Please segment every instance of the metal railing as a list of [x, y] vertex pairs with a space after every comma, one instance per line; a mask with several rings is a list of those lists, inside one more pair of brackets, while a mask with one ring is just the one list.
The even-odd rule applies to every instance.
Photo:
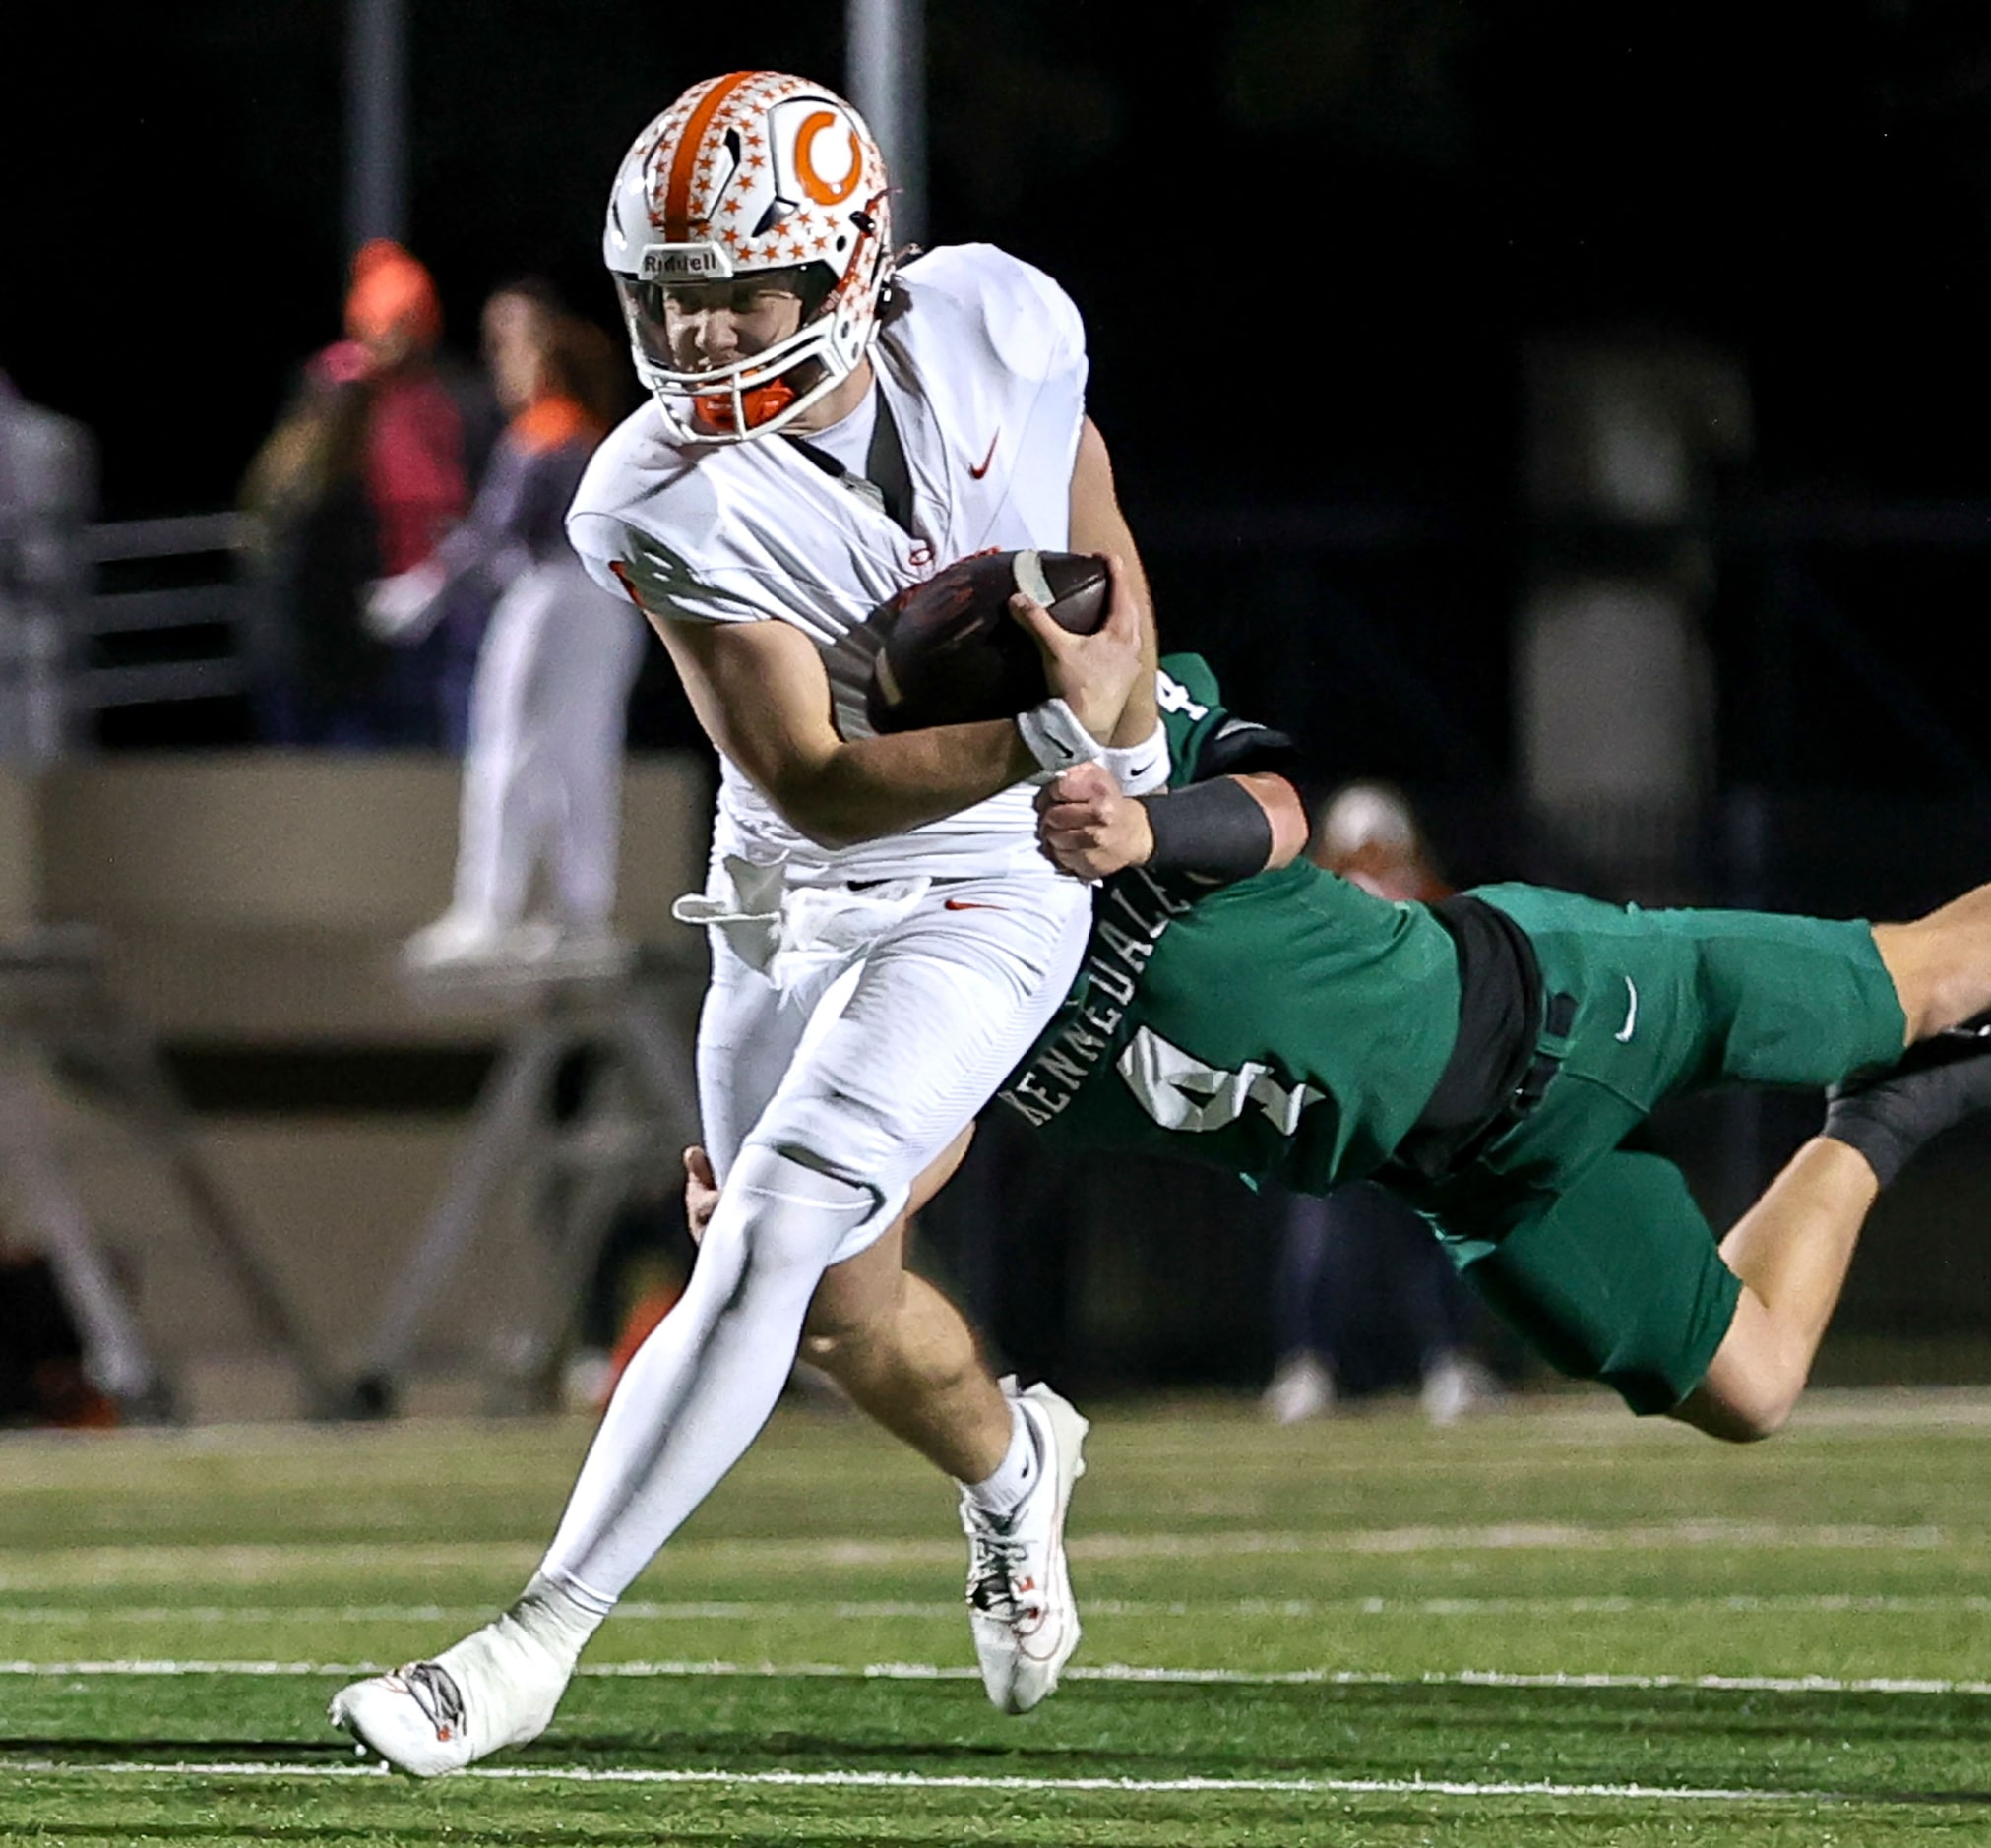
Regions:
[[[246, 693], [249, 679], [243, 643], [247, 601], [235, 563], [249, 536], [248, 518], [231, 512], [102, 524], [84, 528], [80, 548], [91, 575], [91, 587], [78, 612], [72, 636], [69, 703], [78, 722], [86, 728], [95, 713], [107, 708], [232, 697]], [[188, 561], [206, 561], [198, 583], [159, 585], [130, 568], [166, 560], [183, 571]], [[147, 658], [131, 658], [141, 647]]]
[[[1225, 662], [1227, 687], [1240, 706], [1370, 770], [1480, 784], [1499, 780], [1508, 755], [1504, 632], [1516, 588], [1515, 538], [1503, 526], [1424, 505], [1316, 503], [1154, 508], [1139, 522], [1173, 646], [1200, 647]], [[1991, 562], [1991, 504], [1879, 504], [1785, 495], [1734, 509], [1713, 534], [1720, 607], [1713, 619], [1729, 630], [1722, 665], [1726, 770], [1739, 782], [1801, 787], [1814, 768], [1793, 743], [1828, 722], [1812, 708], [1822, 692], [1854, 699], [1894, 751], [1920, 765], [1928, 778], [1981, 795], [1991, 784], [1991, 752], [1926, 683], [1883, 651], [1897, 626], [1862, 620], [1872, 590], [1842, 582], [1849, 560], [1983, 572]], [[253, 523], [235, 512], [91, 524], [74, 535], [84, 591], [63, 625], [69, 740], [86, 741], [96, 714], [116, 708], [245, 697], [251, 690], [253, 599], [239, 565]], [[1391, 746], [1415, 758], [1397, 771], [1383, 754]]]

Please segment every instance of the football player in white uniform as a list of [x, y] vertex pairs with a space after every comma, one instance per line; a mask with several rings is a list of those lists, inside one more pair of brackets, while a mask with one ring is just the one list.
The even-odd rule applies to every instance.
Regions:
[[[677, 915], [708, 926], [714, 969], [700, 1027], [699, 1074], [706, 1143], [725, 1191], [684, 1296], [624, 1372], [540, 1570], [509, 1612], [437, 1657], [342, 1690], [332, 1717], [396, 1764], [421, 1774], [452, 1770], [542, 1731], [593, 1628], [759, 1432], [800, 1347], [874, 1416], [962, 1483], [971, 1627], [990, 1698], [1021, 1712], [1050, 1693], [1078, 1637], [1062, 1532], [1087, 1423], [1047, 1386], [1017, 1393], [995, 1381], [958, 1310], [903, 1267], [898, 1219], [913, 1178], [958, 1138], [1062, 999], [1088, 937], [1089, 893], [1037, 852], [1030, 784], [1075, 759], [1104, 760], [1132, 793], [1166, 782], [1147, 595], [1099, 435], [1085, 415], [1086, 353], [1078, 312], [1046, 276], [989, 246], [943, 248], [895, 266], [886, 173], [864, 123], [840, 97], [793, 76], [744, 71], [695, 85], [638, 138], [614, 182], [604, 242], [651, 401], [599, 449], [569, 515], [572, 541], [598, 581], [627, 592], [659, 634], [722, 764], [710, 882]], [[1056, 697], [1020, 717], [875, 737], [864, 719], [878, 610], [898, 591], [969, 553], [1033, 547], [1104, 553], [1113, 561], [1113, 614], [1096, 637], [1073, 638], [1027, 606]]]

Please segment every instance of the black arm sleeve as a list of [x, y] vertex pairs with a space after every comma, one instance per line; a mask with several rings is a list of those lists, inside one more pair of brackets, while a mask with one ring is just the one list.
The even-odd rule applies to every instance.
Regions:
[[1252, 793], [1225, 773], [1211, 781], [1201, 781], [1183, 789], [1137, 798], [1148, 814], [1154, 846], [1146, 866], [1154, 874], [1182, 873], [1211, 884], [1228, 884], [1265, 870], [1275, 843], [1271, 819]]

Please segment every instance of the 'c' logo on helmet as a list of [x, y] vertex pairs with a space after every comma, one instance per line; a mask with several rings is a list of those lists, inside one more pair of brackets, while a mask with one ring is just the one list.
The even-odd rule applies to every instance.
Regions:
[[826, 207], [839, 205], [850, 197], [859, 184], [862, 170], [861, 152], [855, 131], [846, 127], [849, 143], [848, 168], [840, 180], [833, 182], [825, 179], [816, 167], [813, 153], [814, 141], [823, 131], [838, 126], [838, 116], [827, 110], [819, 110], [806, 117], [797, 129], [794, 147], [796, 177], [812, 201]]

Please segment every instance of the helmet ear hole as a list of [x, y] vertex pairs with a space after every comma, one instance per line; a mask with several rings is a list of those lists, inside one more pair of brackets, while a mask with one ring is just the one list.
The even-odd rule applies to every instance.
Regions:
[[797, 275], [797, 284], [802, 304], [802, 314], [804, 321], [821, 312], [840, 278], [836, 271], [826, 263], [816, 262], [804, 266]]

